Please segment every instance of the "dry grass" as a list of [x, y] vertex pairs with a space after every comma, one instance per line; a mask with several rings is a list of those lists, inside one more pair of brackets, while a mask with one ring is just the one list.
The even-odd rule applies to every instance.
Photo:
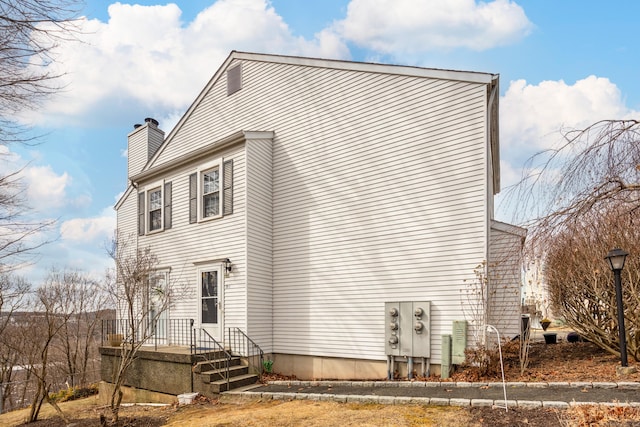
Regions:
[[[413, 405], [344, 404], [333, 402], [295, 401], [264, 401], [226, 398], [222, 401], [203, 401], [187, 406], [171, 406], [162, 408], [138, 406], [123, 408], [120, 417], [128, 419], [127, 426], [147, 426], [150, 419], [155, 418], [162, 425], [177, 427], [197, 427], [220, 426], [232, 427], [247, 426], [257, 427], [286, 426], [324, 427], [339, 426], [450, 426], [455, 427], [473, 425], [468, 411], [455, 407], [433, 407]], [[73, 421], [76, 427], [98, 426], [99, 415], [105, 408], [98, 406], [95, 397], [62, 403], [61, 408]], [[26, 410], [18, 410], [0, 416], [0, 425], [8, 427], [21, 426], [26, 418]], [[50, 408], [45, 406], [41, 413], [40, 421], [36, 426], [64, 426], [62, 422]]]
[[230, 401], [213, 406], [200, 407], [196, 406], [183, 407], [170, 417], [168, 426], [200, 427], [213, 426], [296, 426], [314, 427], [337, 426], [450, 426], [470, 425], [470, 418], [468, 412], [460, 408], [448, 407], [432, 407], [413, 405], [400, 406], [372, 404], [343, 404], [334, 402], [294, 401], [242, 401], [241, 403]]
[[[413, 426], [525, 426], [529, 427], [582, 426], [640, 426], [640, 408], [595, 406], [578, 406], [565, 411], [525, 410], [515, 409], [507, 412], [485, 408], [471, 408], [401, 405], [353, 404], [299, 400], [288, 401], [252, 400], [237, 398], [224, 398], [220, 401], [200, 398], [193, 405], [156, 408], [139, 406], [122, 408], [121, 415], [130, 427], [166, 425], [192, 427], [223, 426]], [[617, 358], [601, 351], [589, 343], [546, 345], [540, 344], [533, 347], [531, 365], [524, 377], [520, 375], [516, 360], [506, 359], [509, 365], [507, 373], [510, 380], [549, 381], [607, 381], [616, 380], [615, 368], [619, 362]], [[99, 426], [99, 416], [106, 408], [98, 406], [95, 396], [84, 399], [62, 403], [62, 410], [72, 419], [77, 427]], [[26, 418], [26, 409], [0, 415], [0, 426], [14, 427], [22, 424]], [[59, 427], [65, 426], [48, 405], [44, 405], [41, 414], [42, 421], [34, 426]], [[457, 372], [458, 379], [477, 377], [473, 370]], [[640, 381], [640, 373], [624, 379], [628, 381]]]
[[591, 427], [602, 426], [640, 426], [640, 408], [624, 407], [586, 406], [578, 406], [568, 409], [563, 415], [562, 420], [565, 426], [575, 427], [580, 427], [587, 426]]
[[[194, 404], [185, 406], [151, 407], [139, 406], [123, 408], [121, 414], [128, 426], [139, 426], [162, 425], [177, 427], [198, 427], [221, 426], [231, 427], [248, 426], [252, 427], [281, 426], [329, 427], [334, 426], [453, 426], [513, 426], [518, 425], [551, 427], [556, 426], [576, 427], [625, 426], [640, 426], [640, 408], [593, 406], [578, 406], [565, 411], [523, 410], [512, 410], [507, 413], [489, 408], [475, 408], [471, 410], [455, 407], [403, 405], [358, 404], [296, 400], [290, 401], [265, 401], [234, 398], [226, 398], [221, 401], [198, 401]], [[98, 426], [99, 415], [105, 408], [98, 406], [95, 396], [61, 404], [62, 409], [74, 422], [76, 427]], [[26, 409], [0, 415], [0, 425], [8, 427], [22, 426], [26, 417]], [[62, 422], [50, 407], [44, 406], [37, 426], [64, 426]]]

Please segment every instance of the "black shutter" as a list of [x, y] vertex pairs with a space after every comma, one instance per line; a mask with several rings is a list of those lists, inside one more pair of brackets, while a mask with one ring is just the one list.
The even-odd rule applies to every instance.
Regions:
[[172, 182], [168, 182], [164, 184], [164, 229], [170, 229], [172, 226]]
[[228, 160], [223, 163], [223, 192], [224, 190], [223, 201], [224, 205], [223, 210], [223, 215], [228, 215], [233, 213], [233, 160]]
[[145, 193], [138, 193], [138, 235], [145, 235]]
[[194, 173], [189, 176], [189, 222], [193, 223], [197, 222], [197, 173]]

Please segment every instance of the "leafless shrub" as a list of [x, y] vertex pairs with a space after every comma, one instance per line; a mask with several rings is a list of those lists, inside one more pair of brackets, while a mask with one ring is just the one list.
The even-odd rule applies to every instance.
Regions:
[[562, 131], [563, 141], [558, 147], [536, 154], [527, 162], [525, 175], [520, 183], [507, 190], [508, 205], [515, 210], [514, 221], [529, 228], [529, 247], [538, 247], [544, 250], [545, 245], [565, 229], [591, 213], [605, 211], [614, 206], [630, 211], [640, 207], [640, 122], [636, 120], [606, 120], [595, 123], [584, 129]]
[[631, 253], [623, 274], [624, 299], [630, 350], [637, 360], [640, 340], [636, 331], [640, 322], [640, 302], [637, 297], [639, 241], [638, 227], [640, 202], [640, 122], [636, 120], [603, 120], [582, 129], [562, 131], [563, 141], [558, 147], [538, 154], [530, 159], [526, 168], [527, 172], [520, 183], [509, 190], [507, 199], [516, 213], [514, 220], [527, 226], [529, 233], [526, 248], [529, 259], [544, 259], [544, 277], [555, 315], [563, 317], [568, 325], [590, 340], [614, 354], [618, 352], [615, 296], [610, 273], [603, 259], [610, 249], [620, 246]]
[[114, 269], [107, 274], [107, 290], [125, 327], [123, 331], [123, 343], [120, 349], [118, 361], [113, 373], [113, 388], [109, 402], [109, 409], [111, 413], [111, 419], [114, 424], [118, 422], [119, 411], [122, 398], [122, 387], [125, 383], [127, 372], [136, 359], [140, 347], [153, 337], [155, 333], [155, 326], [162, 313], [168, 310], [174, 293], [178, 290], [170, 283], [159, 283], [154, 280], [158, 265], [158, 259], [149, 248], [138, 248], [135, 236], [127, 236], [115, 235], [109, 254], [114, 262]]
[[603, 258], [613, 247], [622, 247], [631, 253], [622, 272], [623, 300], [628, 348], [629, 353], [638, 361], [640, 354], [640, 230], [637, 225], [640, 220], [640, 211], [634, 210], [630, 212], [625, 207], [611, 206], [609, 210], [602, 212], [593, 210], [555, 236], [554, 240], [548, 244], [545, 259], [545, 275], [553, 309], [563, 317], [568, 326], [590, 341], [613, 354], [619, 354], [616, 296], [612, 273]]

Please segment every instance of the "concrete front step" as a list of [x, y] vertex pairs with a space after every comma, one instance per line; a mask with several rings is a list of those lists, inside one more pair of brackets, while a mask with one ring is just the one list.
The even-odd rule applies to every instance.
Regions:
[[[222, 378], [226, 377], [227, 373], [227, 368], [222, 368], [201, 372], [200, 374], [202, 381], [206, 383], [212, 383]], [[237, 365], [235, 366], [230, 366], [228, 372], [229, 377], [231, 378], [247, 374], [249, 370], [248, 366], [242, 365]]]
[[244, 374], [242, 375], [236, 376], [229, 378], [229, 381], [223, 379], [216, 381], [211, 382], [209, 385], [212, 392], [217, 394], [249, 385], [254, 384], [259, 380], [259, 376], [254, 374]]
[[[227, 359], [225, 358], [218, 358], [220, 359], [202, 361], [197, 363], [196, 364], [192, 372], [199, 373], [203, 373], [209, 371], [223, 369], [226, 367]], [[241, 358], [237, 357], [232, 357], [229, 361], [229, 367], [238, 366], [242, 364]]]

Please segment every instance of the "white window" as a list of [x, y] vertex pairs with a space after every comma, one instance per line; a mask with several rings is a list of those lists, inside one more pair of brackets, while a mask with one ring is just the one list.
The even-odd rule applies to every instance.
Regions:
[[138, 231], [139, 235], [170, 229], [172, 226], [172, 182], [160, 182], [145, 187], [144, 190], [138, 193]]
[[202, 206], [201, 219], [216, 217], [220, 215], [220, 171], [218, 166], [214, 168], [201, 172], [201, 183], [202, 193], [201, 191]]
[[148, 196], [148, 203], [149, 211], [148, 215], [149, 221], [149, 231], [161, 230], [162, 226], [162, 189], [159, 187], [147, 192]]
[[233, 213], [233, 160], [224, 160], [220, 159], [216, 161], [208, 163], [189, 176], [189, 222], [194, 223], [222, 217]]
[[214, 162], [208, 163], [189, 176], [189, 222], [193, 223], [222, 217], [233, 213], [233, 160], [224, 160], [220, 159]]

